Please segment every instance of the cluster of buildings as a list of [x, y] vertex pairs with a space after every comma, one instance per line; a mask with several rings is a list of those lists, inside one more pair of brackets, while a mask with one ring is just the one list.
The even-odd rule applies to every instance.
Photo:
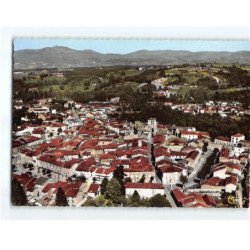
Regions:
[[[249, 159], [249, 141], [246, 141], [244, 135], [235, 134], [230, 140], [221, 137], [212, 142], [209, 134], [205, 131], [198, 131], [194, 128], [169, 126], [160, 124], [154, 119], [149, 119], [147, 123], [138, 122], [132, 123], [109, 116], [116, 111], [118, 105], [113, 102], [95, 102], [84, 104], [68, 101], [63, 105], [63, 111], [56, 110], [52, 104], [52, 99], [41, 100], [35, 105], [28, 105], [18, 102], [13, 106], [17, 109], [26, 106], [28, 112], [35, 114], [39, 123], [26, 117], [22, 117], [22, 122], [13, 133], [12, 150], [12, 177], [21, 183], [25, 191], [30, 204], [40, 206], [55, 206], [56, 195], [59, 188], [63, 190], [70, 206], [81, 206], [89, 197], [94, 198], [100, 195], [100, 185], [104, 178], [111, 180], [116, 167], [122, 165], [124, 169], [126, 197], [130, 197], [136, 189], [141, 198], [149, 198], [157, 194], [165, 195], [174, 206], [193, 207], [216, 207], [217, 201], [220, 197], [221, 192], [227, 192], [231, 193], [242, 189], [238, 187], [242, 177], [242, 172]], [[209, 177], [200, 183], [200, 187], [186, 188], [182, 184], [184, 177], [189, 183], [189, 176], [196, 175], [211, 149], [204, 153], [202, 149], [205, 140], [213, 147], [218, 147], [220, 151], [219, 163], [213, 166]]]
[[222, 117], [226, 117], [235, 115], [237, 116], [241, 116], [246, 114], [250, 114], [250, 110], [246, 110], [243, 108], [241, 103], [237, 102], [218, 102], [210, 101], [203, 104], [174, 104], [171, 102], [165, 102], [165, 105], [171, 107], [171, 109], [176, 110], [182, 111], [184, 113], [189, 113], [194, 115], [201, 114], [210, 114], [210, 115], [214, 114], [218, 114]]

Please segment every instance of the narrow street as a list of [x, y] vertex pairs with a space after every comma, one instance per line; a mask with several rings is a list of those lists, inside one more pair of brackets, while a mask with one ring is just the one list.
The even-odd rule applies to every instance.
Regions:
[[[177, 207], [171, 195], [171, 191], [169, 187], [167, 186], [169, 185], [163, 185], [165, 189], [165, 191], [166, 197], [169, 202], [170, 203], [172, 208], [176, 208]], [[151, 152], [151, 148], [153, 144], [152, 142], [152, 138], [149, 138], [148, 143], [150, 149], [150, 153], [149, 156], [150, 162], [154, 169], [155, 171], [155, 166], [153, 165], [152, 160], [153, 153]], [[155, 172], [155, 182], [158, 183], [162, 183], [162, 182], [159, 178], [156, 173], [156, 170]]]
[[190, 175], [189, 176], [188, 181], [185, 185], [185, 188], [189, 188], [193, 186], [195, 184], [194, 181], [197, 177], [198, 172], [201, 170], [208, 157], [212, 154], [212, 150], [210, 149], [208, 149], [206, 153], [203, 156], [201, 151], [198, 156], [199, 157], [197, 162], [194, 167], [194, 169]]

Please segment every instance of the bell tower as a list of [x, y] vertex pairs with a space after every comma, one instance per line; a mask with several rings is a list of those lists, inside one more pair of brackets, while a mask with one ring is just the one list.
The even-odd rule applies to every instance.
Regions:
[[157, 123], [156, 118], [150, 118], [148, 121], [149, 135], [150, 133], [151, 137], [157, 133]]

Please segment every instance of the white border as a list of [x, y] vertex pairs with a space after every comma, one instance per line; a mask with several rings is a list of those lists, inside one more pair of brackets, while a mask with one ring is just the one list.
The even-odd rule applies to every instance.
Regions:
[[233, 209], [183, 209], [179, 208], [175, 209], [139, 208], [54, 208], [47, 207], [45, 208], [33, 207], [11, 207], [10, 202], [10, 160], [11, 124], [11, 85], [12, 63], [12, 39], [16, 37], [33, 38], [69, 38], [124, 39], [168, 39], [209, 40], [250, 40], [250, 28], [246, 27], [221, 28], [217, 27], [212, 28], [194, 27], [185, 28], [183, 27], [158, 27], [154, 28], [136, 27], [130, 28], [126, 27], [114, 28], [45, 28], [3, 28], [0, 35], [2, 44], [0, 54], [1, 71], [0, 76], [1, 87], [0, 110], [0, 134], [1, 141], [0, 145], [1, 179], [1, 197], [2, 219], [91, 219], [95, 220], [100, 219], [116, 220], [139, 219], [143, 220], [147, 219], [152, 220], [152, 219], [161, 220], [166, 219], [183, 220], [192, 219], [196, 220], [207, 219], [215, 219], [219, 220], [230, 219], [250, 219], [250, 210], [244, 209], [239, 210]]

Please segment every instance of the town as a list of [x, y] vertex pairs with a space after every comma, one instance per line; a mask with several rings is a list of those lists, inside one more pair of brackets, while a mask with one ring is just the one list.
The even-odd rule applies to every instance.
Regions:
[[[62, 103], [52, 98], [37, 99], [32, 104], [26, 103], [21, 99], [15, 99], [13, 103], [13, 123], [12, 160], [12, 204], [17, 205], [44, 206], [94, 206], [163, 207], [212, 208], [231, 207], [238, 208], [249, 207], [249, 198], [250, 176], [249, 171], [250, 149], [250, 141], [246, 139], [245, 135], [238, 132], [228, 137], [222, 134], [212, 138], [208, 131], [202, 131], [193, 126], [182, 126], [161, 123], [153, 115], [145, 121], [134, 120], [130, 121], [114, 114], [121, 113], [123, 103], [118, 96], [108, 100], [83, 103], [67, 98]], [[205, 108], [197, 106], [186, 105], [181, 112], [187, 112], [191, 109], [193, 114], [214, 111], [222, 115], [229, 105], [231, 112], [245, 112], [235, 103], [219, 103], [220, 107], [215, 107], [214, 102], [210, 101]], [[175, 107], [170, 103], [165, 102], [165, 106], [170, 105], [171, 109], [180, 108], [180, 104]], [[19, 122], [17, 117], [19, 113]]]

